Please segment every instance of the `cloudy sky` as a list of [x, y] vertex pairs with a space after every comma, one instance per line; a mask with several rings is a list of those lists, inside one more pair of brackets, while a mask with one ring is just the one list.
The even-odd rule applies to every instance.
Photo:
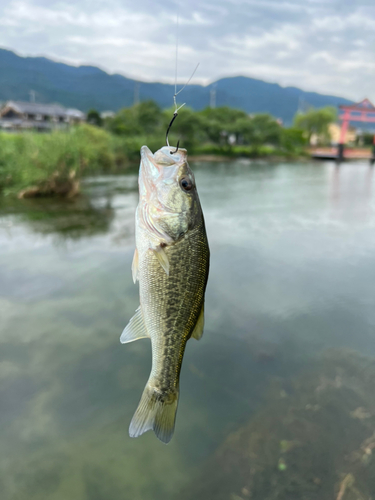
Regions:
[[179, 56], [178, 69], [179, 79], [187, 78], [199, 61], [200, 66], [192, 82], [205, 84], [223, 76], [244, 75], [324, 93], [329, 93], [359, 100], [366, 96], [375, 101], [375, 0], [131, 0], [0, 0], [0, 47], [11, 49], [22, 55], [44, 55], [52, 59], [72, 64], [93, 64], [109, 72], [149, 81], [175, 81], [176, 14], [179, 9]]

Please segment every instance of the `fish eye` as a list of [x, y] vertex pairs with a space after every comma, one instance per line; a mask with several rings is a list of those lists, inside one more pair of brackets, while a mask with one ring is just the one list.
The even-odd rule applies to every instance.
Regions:
[[188, 177], [183, 177], [180, 181], [180, 185], [183, 190], [185, 191], [189, 191], [193, 188], [193, 184], [190, 178]]

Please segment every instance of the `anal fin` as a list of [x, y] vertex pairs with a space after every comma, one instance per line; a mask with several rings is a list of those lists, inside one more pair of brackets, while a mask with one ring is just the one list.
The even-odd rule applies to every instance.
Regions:
[[125, 328], [121, 335], [120, 340], [121, 343], [128, 343], [134, 341], [138, 339], [149, 337], [144, 321], [140, 305], [133, 316], [130, 320], [128, 324]]
[[204, 303], [203, 305], [196, 324], [192, 334], [191, 337], [191, 338], [195, 338], [196, 340], [200, 340], [201, 336], [202, 338], [204, 327]]

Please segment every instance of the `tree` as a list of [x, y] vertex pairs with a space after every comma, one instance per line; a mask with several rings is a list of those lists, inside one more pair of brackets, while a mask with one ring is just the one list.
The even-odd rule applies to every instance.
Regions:
[[306, 146], [307, 140], [303, 130], [296, 128], [284, 128], [281, 135], [280, 142], [281, 147], [285, 150], [291, 152], [300, 150]]
[[[169, 136], [170, 137], [169, 141], [172, 145], [174, 141], [176, 146], [179, 139], [180, 141], [180, 146], [191, 150], [198, 141], [202, 139], [202, 120], [198, 113], [193, 111], [191, 108], [184, 106], [178, 113], [178, 115], [173, 124]], [[164, 111], [164, 129], [166, 133], [169, 124], [173, 116], [174, 108], [170, 108]]]
[[206, 108], [197, 114], [200, 116], [202, 130], [210, 141], [216, 144], [227, 144], [229, 135], [235, 133], [233, 129], [233, 125], [236, 121], [248, 119], [248, 115], [243, 111], [226, 107], [220, 107], [218, 108]]
[[87, 114], [87, 122], [92, 125], [95, 125], [101, 127], [103, 124], [103, 120], [100, 115], [98, 111], [95, 109], [90, 109]]
[[373, 146], [374, 142], [374, 133], [373, 133], [366, 131], [362, 131], [362, 133], [359, 133], [356, 140], [357, 144], [363, 146]]
[[159, 106], [154, 101], [148, 100], [150, 101], [143, 101], [129, 108], [122, 108], [113, 118], [108, 120], [107, 125], [109, 130], [118, 135], [123, 135], [132, 136], [157, 134], [160, 130], [162, 124], [163, 118], [162, 112]]
[[112, 132], [118, 135], [125, 135], [130, 136], [137, 135], [141, 135], [142, 131], [136, 119], [135, 113], [133, 108], [124, 108], [119, 111], [116, 114], [113, 118], [108, 120], [107, 125], [108, 129]]
[[320, 139], [325, 140], [329, 139], [329, 125], [337, 120], [337, 110], [333, 107], [328, 106], [323, 108], [317, 109], [312, 108], [304, 113], [297, 113], [294, 118], [294, 126], [304, 131], [309, 142], [313, 134], [316, 134]]
[[243, 143], [255, 146], [259, 146], [264, 144], [279, 145], [282, 131], [282, 128], [278, 122], [271, 116], [267, 114], [257, 114], [253, 116], [247, 116], [239, 118], [229, 125], [228, 132], [235, 135], [237, 143]]
[[155, 132], [161, 125], [162, 121], [162, 113], [161, 109], [157, 103], [151, 100], [142, 101], [134, 106], [133, 105], [135, 116], [139, 126], [141, 127], [146, 134], [150, 134]]

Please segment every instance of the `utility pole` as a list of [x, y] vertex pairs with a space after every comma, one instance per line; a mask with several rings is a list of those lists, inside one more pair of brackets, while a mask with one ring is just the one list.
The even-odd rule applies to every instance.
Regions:
[[216, 109], [216, 85], [214, 85], [210, 90], [210, 108], [214, 109], [215, 107]]
[[297, 113], [300, 114], [302, 113], [302, 107], [301, 102], [302, 104], [302, 98], [300, 95], [298, 99], [298, 104]]
[[30, 101], [31, 103], [35, 103], [35, 98], [36, 92], [34, 90], [30, 90], [29, 93], [30, 97]]

